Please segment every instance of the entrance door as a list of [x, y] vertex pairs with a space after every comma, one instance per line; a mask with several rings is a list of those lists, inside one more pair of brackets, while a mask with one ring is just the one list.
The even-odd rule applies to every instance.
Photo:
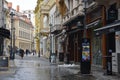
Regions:
[[107, 74], [110, 75], [112, 74], [112, 53], [115, 52], [115, 33], [110, 33], [108, 34], [107, 35], [107, 58], [106, 56], [107, 60], [106, 58], [107, 61], [106, 66], [107, 70]]

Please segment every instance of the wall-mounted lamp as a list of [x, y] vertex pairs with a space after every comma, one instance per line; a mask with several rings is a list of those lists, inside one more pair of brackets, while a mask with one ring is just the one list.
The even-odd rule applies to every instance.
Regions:
[[77, 27], [82, 30], [84, 30], [84, 28], [83, 24], [79, 21], [78, 23], [77, 21]]

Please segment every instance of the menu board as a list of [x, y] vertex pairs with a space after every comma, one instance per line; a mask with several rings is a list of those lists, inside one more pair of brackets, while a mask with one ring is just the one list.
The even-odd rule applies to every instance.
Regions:
[[4, 67], [2, 68], [6, 67], [9, 67], [9, 57], [4, 56], [0, 56], [0, 67]]

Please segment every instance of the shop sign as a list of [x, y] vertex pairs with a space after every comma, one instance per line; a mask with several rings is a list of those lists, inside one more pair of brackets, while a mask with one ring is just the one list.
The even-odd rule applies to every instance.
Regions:
[[118, 16], [118, 10], [116, 8], [110, 7], [108, 10], [108, 21], [112, 21], [117, 20]]

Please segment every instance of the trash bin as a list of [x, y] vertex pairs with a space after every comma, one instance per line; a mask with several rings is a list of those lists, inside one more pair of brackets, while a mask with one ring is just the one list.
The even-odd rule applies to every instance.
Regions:
[[4, 69], [8, 70], [9, 68], [9, 57], [7, 56], [0, 56], [0, 69], [4, 70], [2, 69]]

